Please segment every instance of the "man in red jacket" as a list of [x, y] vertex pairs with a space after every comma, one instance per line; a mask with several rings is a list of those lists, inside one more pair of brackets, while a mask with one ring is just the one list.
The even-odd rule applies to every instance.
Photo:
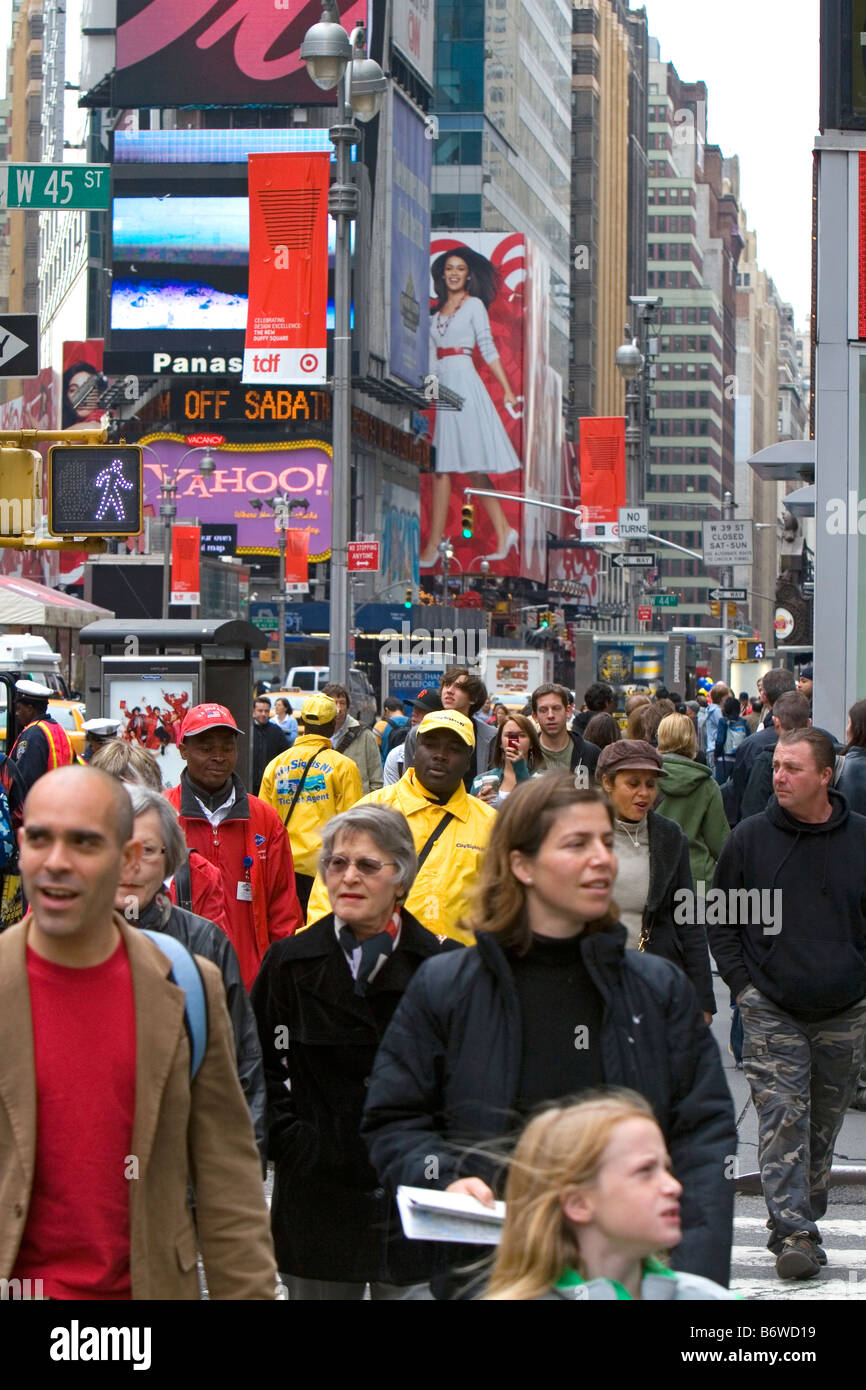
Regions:
[[240, 731], [230, 710], [218, 704], [199, 704], [187, 713], [180, 730], [180, 752], [187, 765], [177, 786], [165, 793], [177, 812], [188, 845], [211, 861], [221, 873], [229, 937], [237, 954], [245, 986], [250, 989], [269, 944], [291, 934], [304, 923], [297, 897], [291, 849], [279, 815], [257, 797], [248, 794], [235, 772]]

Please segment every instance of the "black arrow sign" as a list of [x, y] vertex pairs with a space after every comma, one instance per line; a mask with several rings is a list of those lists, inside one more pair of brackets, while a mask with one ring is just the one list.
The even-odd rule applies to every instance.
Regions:
[[747, 600], [747, 590], [739, 588], [715, 588], [708, 593], [710, 598], [715, 601], [725, 601], [737, 603], [745, 603]]
[[37, 315], [23, 314], [8, 314], [0, 317], [0, 378], [30, 378], [38, 376], [38, 362], [39, 321]]
[[622, 553], [611, 556], [612, 563], [616, 568], [631, 567], [653, 568], [656, 563], [656, 556], [652, 553]]

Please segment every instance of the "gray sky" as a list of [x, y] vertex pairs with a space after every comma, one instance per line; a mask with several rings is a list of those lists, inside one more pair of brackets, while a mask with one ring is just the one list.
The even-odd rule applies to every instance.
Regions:
[[818, 128], [819, 76], [819, 0], [787, 0], [783, 7], [759, 0], [644, 0], [651, 34], [659, 40], [662, 60], [672, 62], [682, 80], [706, 82], [708, 137], [728, 156], [740, 156], [740, 198], [757, 239], [759, 265], [773, 278], [782, 297], [793, 304], [798, 328], [808, 323], [811, 288], [811, 231], [812, 147]]
[[[807, 324], [810, 299], [811, 255], [811, 150], [818, 122], [819, 0], [786, 0], [784, 7], [757, 0], [644, 0], [651, 32], [660, 42], [662, 59], [673, 62], [682, 80], [707, 83], [709, 138], [727, 155], [740, 156], [741, 183], [740, 194], [751, 228], [757, 232], [759, 263], [774, 279], [781, 296], [794, 304], [798, 327]], [[0, 0], [0, 48], [6, 48], [11, 30], [11, 0]], [[5, 61], [0, 61], [0, 92], [5, 84]]]

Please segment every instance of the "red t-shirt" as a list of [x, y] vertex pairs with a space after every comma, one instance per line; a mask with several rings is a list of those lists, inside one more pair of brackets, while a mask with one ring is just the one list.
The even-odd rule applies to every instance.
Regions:
[[43, 1279], [43, 1295], [58, 1299], [123, 1300], [131, 1298], [129, 1211], [129, 1185], [136, 1173], [131, 1149], [135, 1099], [136, 1044], [134, 999], [130, 966], [122, 940], [110, 958], [95, 967], [73, 968], [49, 962], [27, 947], [27, 966], [32, 1011], [37, 1095], [37, 1130], [34, 1180], [26, 1225], [12, 1276]]

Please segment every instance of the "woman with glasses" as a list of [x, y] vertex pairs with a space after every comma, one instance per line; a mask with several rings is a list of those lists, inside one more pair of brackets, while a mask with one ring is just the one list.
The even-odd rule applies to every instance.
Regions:
[[271, 946], [251, 993], [262, 1044], [268, 1090], [268, 1155], [276, 1165], [271, 1223], [278, 1262], [293, 1299], [361, 1300], [369, 1283], [372, 1299], [424, 1299], [433, 1262], [429, 1244], [404, 1240], [394, 1200], [378, 1183], [359, 1133], [367, 1083], [381, 1038], [411, 978], [423, 962], [459, 945], [428, 932], [403, 906], [418, 869], [412, 836], [404, 817], [389, 807], [372, 804], [356, 807], [330, 820], [323, 829], [320, 868], [332, 912], [306, 930]]
[[264, 1152], [266, 1095], [264, 1074], [255, 1018], [242, 979], [237, 956], [227, 936], [212, 921], [175, 905], [169, 895], [168, 881], [187, 863], [187, 848], [175, 811], [162, 795], [149, 788], [126, 783], [134, 814], [134, 837], [140, 847], [140, 856], [118, 887], [114, 906], [128, 921], [146, 929], [162, 932], [180, 941], [189, 951], [215, 963], [222, 973], [228, 1009], [234, 1032], [238, 1073], [250, 1110], [260, 1151]]

